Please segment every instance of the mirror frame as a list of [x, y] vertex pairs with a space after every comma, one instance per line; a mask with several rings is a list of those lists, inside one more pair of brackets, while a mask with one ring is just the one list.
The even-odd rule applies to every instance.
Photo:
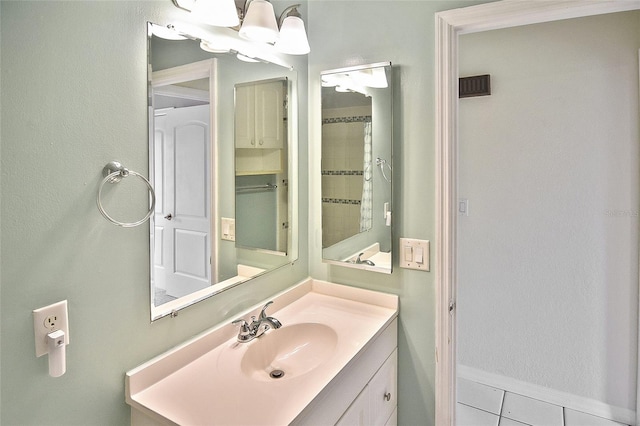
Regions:
[[[320, 76], [335, 74], [377, 68], [388, 68], [389, 111], [390, 109], [389, 126], [389, 153], [390, 173], [391, 177], [389, 183], [389, 196], [388, 205], [390, 206], [389, 213], [393, 212], [393, 188], [394, 184], [393, 173], [393, 144], [394, 140], [393, 87], [393, 67], [392, 62], [388, 61], [360, 65], [328, 70], [321, 71]], [[359, 264], [358, 263], [325, 258], [324, 253], [325, 248], [321, 246], [321, 255], [323, 263], [357, 269], [387, 274], [391, 274], [393, 270], [393, 243], [394, 239], [393, 224], [393, 216], [391, 216], [391, 225], [389, 225], [389, 236], [390, 242], [389, 265], [388, 269], [381, 267], [375, 265], [371, 266], [364, 263]], [[355, 238], [362, 233], [367, 231], [363, 231], [346, 238], [344, 241]], [[322, 211], [322, 183], [321, 186], [321, 196], [320, 205]], [[321, 213], [321, 219], [322, 227], [324, 230], [324, 220]], [[374, 171], [378, 169], [377, 165], [371, 164]], [[321, 100], [321, 116], [323, 109]], [[322, 172], [322, 161], [320, 168]]]

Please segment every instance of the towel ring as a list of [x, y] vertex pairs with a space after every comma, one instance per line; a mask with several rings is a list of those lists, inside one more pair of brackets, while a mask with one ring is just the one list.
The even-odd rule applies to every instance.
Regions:
[[390, 164], [388, 163], [386, 159], [383, 159], [379, 157], [377, 158], [376, 159], [376, 166], [379, 166], [384, 179], [388, 182], [391, 183], [391, 179], [386, 175], [385, 170], [385, 166], [388, 167], [389, 171], [392, 172], [392, 168]]
[[[103, 167], [103, 174], [105, 177], [100, 184], [97, 199], [97, 205], [100, 212], [107, 220], [118, 226], [125, 227], [125, 228], [138, 226], [147, 221], [151, 216], [155, 210], [155, 205], [156, 199], [154, 190], [150, 182], [145, 177], [134, 171], [126, 169], [122, 164], [116, 161], [112, 161]], [[124, 178], [129, 177], [127, 176], [132, 175], [140, 178], [147, 185], [151, 198], [151, 206], [145, 217], [135, 222], [121, 222], [111, 217], [105, 210], [101, 201], [102, 191], [106, 183], [114, 184], [119, 182]]]

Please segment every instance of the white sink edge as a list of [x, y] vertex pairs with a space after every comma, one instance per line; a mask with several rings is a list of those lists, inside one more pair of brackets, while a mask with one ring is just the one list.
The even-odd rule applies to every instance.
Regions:
[[[132, 406], [156, 417], [159, 416], [152, 410], [135, 400], [135, 395], [149, 388], [158, 382], [235, 337], [237, 330], [228, 320], [175, 347], [126, 373], [125, 383], [126, 391], [126, 401]], [[307, 278], [269, 299], [274, 301], [270, 312], [275, 313], [310, 292], [331, 296], [352, 301], [364, 303], [390, 309], [394, 312], [385, 323], [356, 353], [361, 353], [397, 316], [398, 308], [398, 297], [394, 295]], [[246, 317], [258, 314], [264, 303], [262, 302], [233, 317]], [[168, 421], [161, 416], [162, 421]]]

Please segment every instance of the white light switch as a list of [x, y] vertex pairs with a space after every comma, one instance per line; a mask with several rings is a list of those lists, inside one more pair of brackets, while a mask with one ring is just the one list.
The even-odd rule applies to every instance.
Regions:
[[417, 246], [415, 252], [416, 250], [415, 257], [415, 262], [419, 264], [423, 264], [424, 263], [424, 259], [423, 248], [419, 246]]
[[413, 251], [411, 246], [405, 246], [404, 249], [404, 260], [409, 261], [409, 262], [413, 260]]
[[469, 216], [469, 203], [468, 199], [466, 199], [460, 198], [462, 199], [458, 199], [458, 214], [461, 216]]
[[428, 271], [430, 270], [429, 259], [429, 240], [423, 240], [404, 238], [400, 238], [400, 250], [401, 256], [400, 263], [400, 267], [404, 268]]

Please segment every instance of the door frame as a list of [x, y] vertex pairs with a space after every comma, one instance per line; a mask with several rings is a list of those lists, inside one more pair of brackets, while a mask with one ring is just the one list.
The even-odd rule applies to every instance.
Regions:
[[[458, 171], [457, 166], [458, 136], [458, 35], [553, 21], [640, 9], [640, 0], [601, 0], [517, 1], [504, 0], [495, 2], [435, 13], [435, 64], [436, 86], [435, 124], [436, 134], [436, 335], [436, 383], [435, 394], [436, 404], [435, 425], [455, 425], [456, 387], [456, 319], [457, 257], [456, 235], [457, 229], [457, 189]], [[637, 408], [636, 416], [640, 425], [640, 414]], [[640, 402], [640, 385], [637, 396]]]

